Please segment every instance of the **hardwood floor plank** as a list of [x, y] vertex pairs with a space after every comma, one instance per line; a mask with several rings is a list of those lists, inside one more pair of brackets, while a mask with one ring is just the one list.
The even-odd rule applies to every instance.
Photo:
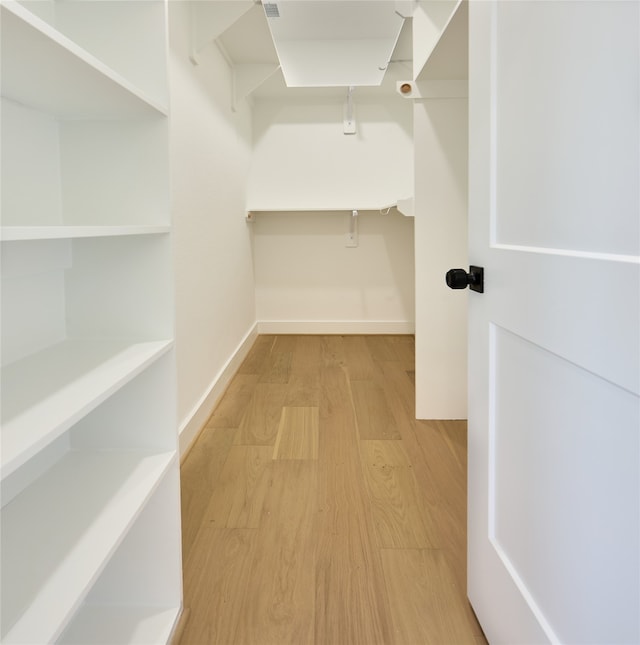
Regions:
[[387, 597], [381, 573], [382, 567], [379, 550], [373, 544], [371, 521], [367, 520], [361, 491], [352, 489], [353, 466], [347, 463], [325, 465], [320, 478], [321, 507], [318, 537], [318, 552], [316, 560], [316, 594], [315, 645], [349, 645], [358, 643], [375, 645], [392, 642], [390, 616]]
[[397, 361], [402, 360], [396, 342], [394, 345], [389, 336], [385, 335], [365, 335], [366, 344], [373, 360], [377, 362]]
[[265, 501], [262, 524], [252, 551], [252, 572], [251, 585], [247, 588], [238, 622], [236, 642], [248, 645], [312, 645], [314, 641], [315, 593], [315, 536], [317, 473], [317, 463], [309, 461], [280, 461], [273, 464], [271, 485]]
[[320, 391], [318, 373], [316, 369], [316, 374], [302, 374], [292, 373], [288, 382], [284, 402], [284, 406], [293, 407], [318, 407], [320, 399]]
[[389, 407], [384, 389], [371, 381], [351, 381], [350, 385], [355, 409], [359, 438], [364, 440], [369, 439], [401, 439], [400, 433], [396, 425], [394, 417]]
[[322, 394], [320, 412], [320, 448], [318, 490], [319, 507], [318, 544], [316, 571], [316, 616], [315, 641], [317, 645], [379, 644], [391, 642], [390, 618], [379, 553], [374, 543], [374, 527], [358, 455], [358, 441], [346, 374], [343, 368], [335, 366], [323, 370], [321, 377]]
[[475, 625], [472, 624], [464, 607], [467, 603], [464, 590], [460, 588], [443, 552], [435, 550], [386, 549], [381, 552], [385, 578], [391, 600], [391, 609], [395, 644], [400, 645], [413, 645], [420, 643], [439, 645], [446, 643], [461, 645], [476, 645]]
[[441, 494], [447, 495], [462, 515], [466, 512], [466, 455], [461, 454], [462, 447], [456, 443], [463, 440], [466, 452], [466, 421], [446, 421], [436, 420], [434, 421], [415, 421], [415, 427], [416, 437], [427, 465], [434, 473], [435, 485]]
[[393, 346], [395, 355], [397, 356], [397, 360], [407, 363], [412, 366], [415, 365], [415, 339], [413, 335], [392, 335], [387, 336], [388, 342]]
[[318, 460], [318, 424], [319, 412], [317, 407], [283, 407], [282, 414], [273, 453], [273, 460]]
[[319, 369], [323, 362], [322, 353], [322, 337], [317, 335], [302, 335], [297, 337], [297, 342], [291, 366], [291, 374], [298, 376], [309, 376], [313, 377], [317, 380], [319, 373]]
[[273, 335], [258, 335], [252, 347], [249, 351], [238, 371], [239, 374], [249, 374], [260, 375], [263, 371], [265, 363], [269, 356], [277, 337]]
[[386, 361], [382, 366], [382, 381], [390, 391], [390, 398], [397, 404], [395, 408], [404, 410], [405, 416], [413, 422], [415, 419], [415, 388], [408, 373], [410, 370], [410, 366], [400, 361]]
[[258, 376], [253, 374], [237, 374], [232, 380], [213, 413], [207, 422], [206, 427], [223, 428], [238, 428], [253, 394], [258, 380]]
[[208, 427], [203, 430], [197, 441], [197, 450], [192, 449], [181, 466], [181, 504], [183, 547], [183, 555], [185, 560], [191, 551], [197, 534], [199, 530], [211, 496], [221, 475], [225, 461], [231, 448], [236, 428], [218, 428]]
[[234, 440], [236, 445], [273, 445], [278, 431], [282, 409], [287, 391], [287, 386], [283, 384], [276, 384], [258, 383], [248, 404]]
[[[435, 547], [445, 549], [456, 556], [453, 562], [459, 585], [464, 587], [466, 583], [466, 484], [461, 487], [458, 478], [457, 469], [440, 468], [434, 465], [432, 455], [440, 453], [440, 448], [435, 449], [423, 440], [422, 445], [418, 439], [419, 430], [414, 416], [415, 396], [411, 382], [401, 364], [390, 362], [384, 365], [384, 377], [389, 393], [389, 401], [408, 454], [413, 456], [413, 471], [421, 492], [422, 499], [427, 506], [437, 540]], [[461, 489], [463, 497], [461, 501], [458, 493]], [[431, 439], [439, 440], [436, 435], [431, 435]]]
[[383, 548], [432, 548], [437, 541], [433, 524], [427, 517], [428, 511], [422, 501], [411, 463], [401, 441], [361, 441], [360, 446], [361, 462], [370, 499], [376, 528], [377, 544]]
[[251, 554], [258, 535], [257, 530], [245, 529], [220, 529], [205, 527], [198, 536], [184, 569], [184, 605], [191, 611], [179, 641], [180, 645], [227, 645], [236, 642], [236, 634], [243, 600], [247, 589], [251, 584]]
[[265, 362], [264, 367], [259, 379], [259, 383], [287, 383], [290, 376], [291, 365], [293, 353], [289, 351], [277, 351], [273, 350]]
[[359, 531], [367, 531], [356, 517], [345, 517], [345, 536], [324, 539], [320, 548], [316, 566], [315, 645], [381, 645], [393, 642], [387, 596], [379, 574], [381, 567], [380, 556], [377, 549], [369, 548]]
[[276, 336], [276, 338], [272, 351], [276, 353], [288, 353], [292, 354], [295, 353], [297, 346], [302, 336], [294, 334], [282, 334]]
[[233, 446], [230, 450], [218, 483], [211, 497], [202, 522], [216, 528], [255, 528], [259, 526], [264, 500], [269, 484], [273, 449], [268, 446]]
[[333, 335], [325, 335], [321, 337], [321, 347], [322, 367], [344, 367], [346, 364], [343, 341], [345, 337]]
[[372, 358], [368, 348], [365, 336], [357, 335], [343, 337], [343, 341], [344, 351], [348, 375], [351, 381], [358, 380], [369, 380], [373, 378], [377, 368]]
[[415, 429], [419, 430], [423, 427], [433, 428], [447, 445], [451, 456], [452, 460], [456, 462], [460, 472], [466, 475], [467, 465], [467, 420], [417, 420]]

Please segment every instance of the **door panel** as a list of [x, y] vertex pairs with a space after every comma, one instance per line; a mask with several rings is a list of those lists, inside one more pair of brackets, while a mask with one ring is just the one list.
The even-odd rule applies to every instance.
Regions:
[[[640, 375], [638, 365], [640, 353], [640, 293], [638, 287], [638, 263], [633, 261], [610, 260], [596, 255], [577, 256], [568, 251], [558, 254], [534, 251], [530, 248], [510, 249], [492, 245], [491, 258], [493, 269], [489, 275], [485, 272], [486, 288], [492, 287], [487, 299], [491, 301], [491, 316], [499, 325], [600, 376], [636, 393], [640, 391]], [[616, 342], [613, 349], [608, 341]]]
[[640, 169], [637, 148], [628, 142], [638, 142], [638, 3], [632, 1], [548, 2], [541, 8], [538, 3], [502, 1], [496, 7], [495, 65], [496, 79], [494, 98], [496, 114], [495, 142], [497, 163], [495, 225], [496, 243], [563, 249], [639, 255], [640, 249], [639, 193], [636, 184]]
[[[490, 410], [490, 451], [489, 534], [495, 551], [552, 626], [561, 642], [586, 643], [624, 642], [633, 631], [638, 608], [637, 579], [640, 566], [636, 515], [640, 506], [640, 483], [637, 470], [640, 418], [636, 396], [502, 328], [492, 325], [490, 333], [490, 371], [494, 395]], [[616, 621], [599, 610], [612, 602], [616, 608]], [[628, 557], [618, 558], [617, 553], [627, 553]]]
[[470, 263], [485, 267], [485, 294], [469, 293], [469, 597], [491, 643], [631, 643], [640, 642], [640, 281], [639, 12], [639, 2], [500, 2], [470, 2], [469, 164], [469, 207]]

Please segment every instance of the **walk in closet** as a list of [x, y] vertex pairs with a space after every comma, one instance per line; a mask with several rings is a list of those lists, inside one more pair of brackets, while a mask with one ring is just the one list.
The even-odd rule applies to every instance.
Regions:
[[[375, 11], [392, 16], [392, 30], [378, 29], [383, 49], [359, 57], [381, 83], [323, 81], [324, 87], [287, 87], [279, 55], [296, 44], [289, 32], [276, 51], [265, 6], [252, 1], [80, 0], [1, 0], [2, 217], [0, 231], [2, 274], [1, 594], [0, 641], [4, 644], [168, 643], [182, 609], [179, 458], [192, 443], [259, 333], [410, 333], [432, 313], [416, 306], [416, 267], [424, 275], [434, 255], [424, 252], [433, 229], [420, 228], [420, 265], [414, 255], [414, 207], [441, 215], [440, 206], [456, 193], [456, 226], [463, 226], [465, 170], [423, 143], [457, 132], [456, 146], [465, 149], [464, 69], [460, 78], [421, 72], [454, 15], [465, 21], [465, 2], [376, 1]], [[351, 52], [365, 38], [366, 20], [348, 21], [348, 13], [313, 21], [308, 39], [319, 49], [292, 57], [297, 64], [308, 56], [340, 71], [331, 51]], [[415, 84], [409, 97], [399, 92], [400, 82], [461, 80], [454, 88], [457, 112], [448, 111], [441, 132], [415, 120], [423, 86]], [[438, 179], [426, 190], [413, 174], [417, 168]], [[444, 338], [428, 333], [429, 342], [440, 352]], [[353, 11], [360, 3], [344, 2], [333, 6]]]

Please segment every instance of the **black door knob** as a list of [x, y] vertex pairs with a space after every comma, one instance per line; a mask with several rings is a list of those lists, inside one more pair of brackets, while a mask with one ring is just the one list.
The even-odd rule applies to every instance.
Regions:
[[469, 284], [469, 274], [463, 269], [452, 269], [447, 272], [446, 277], [446, 282], [448, 287], [452, 289], [465, 289]]
[[458, 268], [449, 270], [446, 274], [446, 283], [449, 288], [454, 289], [465, 289], [468, 285], [471, 290], [481, 293], [484, 293], [484, 268], [471, 265], [469, 272]]

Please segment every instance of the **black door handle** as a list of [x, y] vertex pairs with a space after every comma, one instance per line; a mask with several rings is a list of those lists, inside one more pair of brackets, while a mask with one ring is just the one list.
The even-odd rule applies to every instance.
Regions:
[[470, 266], [468, 274], [464, 269], [451, 269], [446, 274], [446, 283], [449, 288], [454, 289], [465, 289], [468, 285], [471, 290], [481, 293], [484, 293], [484, 271], [483, 267], [474, 266]]

